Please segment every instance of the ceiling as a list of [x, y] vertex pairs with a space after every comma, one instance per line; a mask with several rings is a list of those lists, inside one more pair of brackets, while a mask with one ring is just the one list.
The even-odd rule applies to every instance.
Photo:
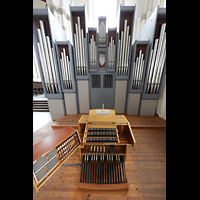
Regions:
[[67, 37], [72, 42], [71, 33], [71, 28], [69, 10], [69, 5], [74, 6], [82, 6], [85, 4], [87, 12], [87, 27], [97, 27], [98, 17], [99, 15], [103, 16], [107, 15], [107, 21], [108, 27], [116, 27], [118, 23], [116, 19], [119, 9], [120, 4], [123, 6], [136, 6], [136, 9], [134, 25], [133, 37], [132, 44], [136, 40], [140, 30], [151, 15], [151, 14], [157, 6], [162, 7], [166, 7], [166, 0], [108, 0], [100, 0], [102, 1], [96, 0], [46, 0], [46, 2], [39, 0], [33, 0], [33, 8], [44, 8], [48, 6], [63, 28], [66, 31]]

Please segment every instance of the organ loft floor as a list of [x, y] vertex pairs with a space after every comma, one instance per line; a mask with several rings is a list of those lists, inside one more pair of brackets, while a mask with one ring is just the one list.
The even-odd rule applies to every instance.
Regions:
[[[128, 192], [112, 191], [107, 192], [93, 191], [89, 190], [85, 191], [79, 189], [78, 186], [80, 179], [81, 167], [79, 164], [81, 163], [78, 148], [75, 152], [47, 181], [39, 190], [37, 194], [33, 187], [33, 199], [107, 199], [166, 199], [166, 121], [156, 116], [152, 117], [144, 116], [126, 116], [130, 123], [137, 143], [135, 148], [128, 146], [127, 154], [127, 158], [125, 162], [126, 171], [129, 187]], [[33, 144], [35, 144], [51, 134], [57, 131], [65, 125], [71, 125], [78, 130], [78, 121], [82, 115], [80, 114], [71, 116], [67, 115], [56, 121], [51, 121], [38, 130], [33, 133]]]

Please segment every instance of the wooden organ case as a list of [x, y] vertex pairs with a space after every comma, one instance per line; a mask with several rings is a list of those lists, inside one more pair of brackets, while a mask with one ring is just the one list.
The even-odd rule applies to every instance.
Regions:
[[79, 187], [81, 189], [108, 190], [128, 190], [129, 187], [125, 167], [125, 163], [128, 145], [132, 145], [135, 149], [136, 142], [132, 130], [128, 121], [124, 115], [115, 115], [115, 110], [103, 109], [93, 109], [95, 110], [90, 110], [89, 115], [82, 115], [78, 123], [78, 131], [68, 126], [65, 127], [53, 134], [52, 134], [33, 146], [33, 184], [36, 190], [37, 191], [60, 166], [68, 159], [77, 148], [79, 147], [81, 164], [81, 171]]

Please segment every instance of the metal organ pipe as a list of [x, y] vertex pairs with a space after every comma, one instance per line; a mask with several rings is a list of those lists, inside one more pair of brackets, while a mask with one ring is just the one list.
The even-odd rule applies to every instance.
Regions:
[[126, 31], [125, 42], [124, 56], [124, 71], [123, 69], [124, 73], [125, 74], [126, 74], [126, 70], [128, 66], [127, 65], [127, 61], [126, 63], [127, 57], [127, 53], [128, 39], [129, 30], [129, 26], [128, 26]]
[[154, 66], [154, 70], [152, 79], [152, 83], [151, 92], [149, 93], [153, 93], [154, 88], [155, 84], [155, 77], [157, 73], [158, 67], [157, 68], [158, 62], [158, 61], [160, 58], [161, 47], [162, 45], [163, 40], [163, 36], [165, 28], [165, 24], [163, 24], [161, 28], [161, 30], [158, 44], [156, 57]]
[[62, 77], [64, 85], [65, 90], [68, 86], [67, 83], [67, 78], [65, 70], [64, 56], [63, 52], [61, 52], [61, 61], [62, 65], [61, 63], [62, 69]]
[[87, 58], [86, 49], [86, 39], [84, 37], [84, 33], [82, 28], [81, 30], [81, 25], [80, 18], [78, 15], [77, 19], [77, 23], [75, 23], [75, 29], [76, 33], [74, 33], [74, 39], [75, 43], [74, 48], [75, 46], [76, 63], [77, 75], [87, 75], [87, 67], [86, 56]]
[[96, 55], [97, 47], [94, 40], [94, 36], [93, 34], [91, 39], [90, 37], [89, 49], [90, 63], [91, 68], [94, 69], [96, 68], [96, 62], [97, 64]]
[[108, 69], [114, 69], [115, 57], [115, 46], [113, 38], [111, 36], [111, 42], [109, 42], [108, 49]]
[[112, 65], [113, 61], [112, 54], [113, 49], [112, 42], [110, 42], [108, 48], [108, 56], [107, 61], [108, 59], [108, 66], [107, 64], [108, 68], [108, 69], [112, 69]]
[[141, 80], [142, 82], [141, 78], [141, 74], [143, 70], [143, 60], [144, 62], [143, 58], [144, 54], [142, 53], [141, 55], [140, 66], [138, 74], [138, 88], [140, 85]]
[[85, 63], [85, 58], [84, 60], [85, 56], [85, 53], [84, 48], [85, 50], [84, 45], [85, 42], [84, 41], [83, 29], [81, 29], [81, 44], [83, 51], [82, 51], [83, 65], [83, 72], [86, 73], [84, 72], [86, 64]]
[[71, 67], [69, 57], [70, 56], [66, 55], [66, 51], [64, 47], [63, 50], [63, 52], [61, 52], [61, 57], [60, 61], [61, 65], [62, 78], [64, 87], [64, 89], [72, 89], [72, 82]]
[[64, 88], [67, 88], [66, 84], [66, 80], [65, 75], [64, 68], [63, 64], [64, 66], [63, 62], [63, 52], [61, 52], [61, 56], [62, 58], [60, 58], [61, 69], [62, 75], [63, 84]]
[[67, 66], [66, 55], [65, 49], [63, 47], [63, 52], [64, 66], [64, 72], [66, 77], [67, 87], [68, 89], [69, 85], [69, 78]]
[[[147, 77], [147, 82], [145, 87], [145, 91], [147, 94], [147, 88], [149, 84], [148, 82], [150, 74], [150, 67], [148, 68]], [[153, 53], [153, 49], [152, 49], [150, 54], [149, 63], [151, 63], [151, 61]]]
[[134, 67], [133, 74], [132, 85], [132, 89], [135, 89], [136, 78], [137, 70], [138, 62], [139, 58], [137, 56], [136, 58], [136, 62], [134, 62]]
[[113, 49], [112, 53], [113, 63], [112, 69], [116, 68], [115, 67], [115, 55], [116, 47], [115, 49], [114, 39], [113, 42]]
[[109, 41], [108, 48], [108, 52], [107, 50], [108, 54], [107, 59], [108, 60], [107, 64], [108, 68], [109, 69], [111, 65], [111, 54], [110, 56], [111, 52], [111, 46]]
[[41, 61], [42, 69], [44, 76], [44, 80], [47, 91], [47, 93], [59, 93], [58, 83], [57, 76], [56, 67], [55, 56], [53, 48], [51, 48], [50, 40], [49, 36], [46, 36], [45, 34], [44, 25], [42, 20], [39, 20], [40, 28], [37, 28], [37, 33], [39, 42], [37, 43], [39, 54], [39, 56]]
[[128, 72], [128, 65], [129, 55], [130, 41], [130, 34], [128, 37], [127, 46], [127, 50], [125, 55], [126, 57], [126, 63], [125, 61], [126, 70], [125, 74], [129, 73]]
[[44, 47], [44, 52], [46, 57], [47, 65], [49, 73], [50, 84], [53, 92], [54, 94], [55, 92], [53, 85], [54, 82], [53, 81], [52, 70], [51, 69], [49, 57], [47, 46], [45, 35], [43, 21], [40, 20], [39, 23], [40, 23], [41, 31], [42, 39]]
[[47, 93], [50, 93], [49, 84], [48, 85], [49, 81], [48, 82], [47, 78], [46, 70], [43, 58], [41, 51], [41, 47], [39, 46], [41, 46], [39, 42], [37, 43], [40, 59], [43, 71], [44, 78], [45, 82], [45, 86], [46, 86]]
[[127, 20], [125, 20], [124, 25], [124, 31], [123, 38], [122, 42], [123, 40], [122, 54], [122, 65], [121, 63], [122, 69], [122, 75], [124, 71], [124, 56], [126, 41], [126, 32], [127, 24]]
[[68, 78], [68, 83], [69, 87], [67, 88], [71, 88], [72, 86], [71, 87], [72, 83], [71, 80], [72, 82], [71, 78], [71, 74], [70, 65], [69, 58], [67, 55], [66, 57], [67, 70]]
[[119, 70], [119, 75], [121, 75], [122, 61], [121, 63], [122, 59], [122, 53], [123, 39], [123, 33], [124, 33], [122, 30], [121, 35], [121, 39], [120, 52], [120, 57]]
[[124, 29], [125, 30], [121, 31], [121, 40], [119, 40], [118, 56], [119, 60], [118, 59], [117, 74], [120, 75], [127, 75], [128, 71], [128, 67], [129, 53], [130, 43], [129, 26], [127, 26], [127, 20], [125, 20], [124, 23]]
[[80, 17], [77, 17], [78, 25], [78, 30], [77, 28], [78, 32], [78, 44], [80, 56], [80, 60], [81, 74], [82, 74], [83, 59], [82, 54], [83, 50], [82, 43], [81, 30], [80, 21]]
[[[53, 78], [53, 82], [56, 83], [57, 81], [56, 82], [55, 68], [54, 64], [52, 50], [51, 52], [50, 40], [48, 36], [46, 36], [48, 49], [49, 53], [51, 66], [52, 68], [51, 67]], [[56, 84], [54, 84], [55, 90], [57, 94], [57, 91], [58, 89]]]
[[118, 61], [117, 70], [117, 74], [119, 74], [119, 70], [120, 62], [120, 52], [121, 40], [119, 38], [118, 45], [118, 53], [117, 51], [118, 57]]
[[55, 84], [57, 87], [57, 93], [59, 93], [58, 81], [56, 67], [56, 59], [55, 61], [56, 58], [55, 53], [53, 47], [52, 50], [52, 54], [54, 66], [55, 74], [55, 80], [56, 80]]
[[75, 48], [76, 62], [76, 69], [78, 76], [79, 74], [79, 66], [78, 68], [79, 64], [78, 62], [79, 62], [78, 56], [79, 57], [78, 53], [78, 49], [76, 48], [77, 46], [77, 37], [75, 33], [74, 34]]
[[143, 57], [142, 50], [140, 50], [139, 53], [139, 60], [138, 65], [137, 78], [137, 83], [136, 87], [138, 87], [139, 77], [140, 70]]
[[152, 65], [149, 65], [150, 69], [149, 79], [148, 80], [148, 84], [147, 91], [149, 91], [150, 85], [152, 78], [153, 71], [154, 67], [154, 62], [156, 54], [157, 49], [158, 39], [156, 39], [154, 45], [153, 56], [150, 64]]
[[93, 37], [90, 39], [91, 43], [91, 62], [93, 67], [94, 63], [92, 62], [94, 62], [93, 55], [93, 50], [94, 52], [93, 47]]
[[40, 58], [43, 63], [44, 68], [43, 69], [43, 73], [46, 74], [46, 80], [48, 84], [50, 83], [49, 78], [47, 67], [45, 54], [44, 51], [43, 44], [42, 40], [41, 33], [40, 29], [37, 29], [38, 34], [39, 44], [38, 46], [40, 46], [41, 54], [41, 58]]
[[139, 88], [141, 88], [142, 84], [142, 78], [144, 66], [144, 62], [146, 61], [142, 60], [141, 69], [139, 79], [140, 80], [139, 83]]
[[70, 61], [68, 56], [66, 56], [67, 62], [67, 67], [68, 65], [67, 69], [68, 67], [69, 80], [69, 84], [70, 86], [68, 87], [72, 88], [72, 82], [71, 69]]
[[161, 57], [159, 63], [158, 71], [157, 76], [155, 82], [156, 86], [155, 84], [154, 90], [154, 93], [157, 93], [159, 88], [159, 84], [161, 80], [162, 71], [164, 66], [164, 62], [166, 57], [166, 32], [164, 35], [163, 47], [162, 48]]
[[166, 55], [166, 34], [165, 30], [166, 26], [166, 23], [165, 23], [163, 24], [162, 24], [160, 33], [159, 38], [155, 39], [154, 49], [152, 49], [150, 57], [150, 59], [148, 73], [146, 84], [146, 88], [145, 92], [149, 94], [157, 94], [159, 90], [161, 78], [164, 66]]
[[115, 45], [114, 47], [114, 41], [112, 37], [111, 36], [110, 50], [110, 59], [111, 63], [110, 64], [110, 68], [114, 68], [112, 66], [114, 62], [113, 54], [114, 50]]
[[106, 26], [104, 22], [102, 21], [101, 20], [99, 27], [99, 44], [105, 44], [106, 42]]
[[136, 62], [134, 64], [133, 76], [132, 83], [132, 89], [141, 89], [142, 83], [143, 72], [144, 64], [144, 58], [143, 60], [144, 53], [143, 55], [142, 50], [139, 50], [139, 55], [140, 56], [136, 57]]
[[77, 65], [78, 71], [77, 69], [77, 74], [80, 75], [80, 67], [81, 65], [80, 60], [80, 56], [79, 45], [80, 45], [79, 41], [78, 26], [76, 23], [75, 26], [76, 34], [74, 34], [76, 38], [76, 44], [75, 49], [77, 49], [77, 55], [76, 59]]

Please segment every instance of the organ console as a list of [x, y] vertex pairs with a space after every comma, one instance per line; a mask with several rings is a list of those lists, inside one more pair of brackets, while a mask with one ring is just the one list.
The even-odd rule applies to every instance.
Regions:
[[132, 130], [128, 121], [124, 115], [115, 115], [115, 110], [101, 109], [97, 109], [95, 110], [90, 110], [89, 115], [82, 115], [78, 123], [79, 125], [79, 134], [83, 141], [80, 147], [80, 156], [82, 164], [81, 171], [81, 175], [80, 179], [79, 188], [85, 189], [106, 190], [117, 190], [121, 189], [128, 190], [128, 184], [125, 167], [125, 163], [127, 151], [127, 147], [132, 144], [134, 148], [136, 143]]
[[73, 153], [78, 148], [79, 148], [81, 164], [81, 171], [79, 187], [81, 189], [108, 190], [129, 190], [128, 181], [125, 168], [125, 163], [128, 145], [131, 145], [135, 148], [136, 143], [130, 124], [124, 115], [115, 115], [115, 110], [105, 109], [93, 109], [95, 110], [90, 110], [89, 115], [82, 115], [78, 122], [78, 131], [68, 126], [67, 126], [53, 134], [52, 134], [40, 142], [33, 146], [33, 182], [36, 192], [47, 180]]

